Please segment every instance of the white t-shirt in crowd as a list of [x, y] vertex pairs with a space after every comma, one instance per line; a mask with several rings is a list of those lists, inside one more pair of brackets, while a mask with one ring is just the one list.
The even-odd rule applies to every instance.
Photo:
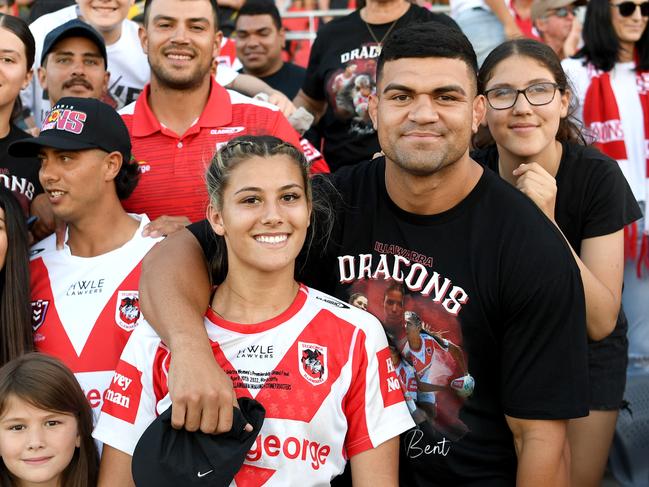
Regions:
[[[627, 62], [623, 63], [617, 63], [609, 73], [611, 84], [618, 106], [628, 159], [617, 161], [632, 190], [637, 201], [646, 201], [646, 157], [644, 123], [642, 108], [637, 88], [635, 66], [635, 62]], [[583, 121], [583, 108], [584, 100], [589, 84], [588, 69], [583, 63], [583, 59], [573, 59], [569, 58], [562, 61], [562, 65], [574, 89], [579, 105], [576, 115], [579, 120]]]
[[[109, 93], [118, 110], [135, 101], [150, 78], [150, 70], [147, 58], [142, 49], [138, 34], [139, 24], [127, 19], [123, 19], [121, 37], [114, 43], [106, 47], [110, 75], [109, 86]], [[42, 16], [30, 25], [30, 29], [35, 39], [36, 47], [36, 52], [34, 64], [34, 73], [39, 68], [45, 36], [52, 30], [68, 21], [80, 17], [80, 11], [76, 4]], [[35, 75], [30, 84], [21, 94], [23, 105], [32, 111], [36, 124], [40, 127], [42, 119], [51, 106]], [[216, 81], [223, 86], [229, 85], [238, 75], [235, 71], [225, 66], [219, 66]]]

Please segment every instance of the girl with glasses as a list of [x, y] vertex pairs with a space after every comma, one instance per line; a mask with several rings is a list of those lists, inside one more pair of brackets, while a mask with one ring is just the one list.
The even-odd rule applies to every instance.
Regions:
[[587, 8], [583, 33], [584, 45], [575, 58], [564, 60], [562, 64], [575, 88], [575, 94], [583, 108], [577, 114], [584, 124], [584, 134], [592, 138], [598, 148], [617, 161], [645, 215], [645, 219], [626, 229], [625, 247], [628, 258], [625, 265], [623, 302], [629, 323], [629, 355], [631, 367], [642, 366], [649, 371], [649, 258], [649, 221], [646, 217], [646, 205], [649, 200], [648, 188], [649, 142], [649, 34], [647, 24], [649, 17], [649, 2], [645, 0], [591, 0]]
[[590, 413], [588, 417], [569, 421], [568, 432], [572, 461], [571, 470], [572, 484], [586, 487], [600, 485], [613, 435], [618, 411], [623, 399], [627, 359], [626, 322], [621, 309], [623, 254], [623, 227], [641, 216], [639, 208], [617, 163], [594, 148], [585, 146], [579, 130], [571, 120], [571, 92], [559, 60], [550, 47], [532, 40], [520, 39], [502, 44], [488, 56], [479, 73], [479, 91], [487, 97], [486, 123], [492, 140], [479, 144], [482, 148], [474, 156], [528, 196], [561, 232], [570, 246], [581, 272], [586, 302], [590, 374]]

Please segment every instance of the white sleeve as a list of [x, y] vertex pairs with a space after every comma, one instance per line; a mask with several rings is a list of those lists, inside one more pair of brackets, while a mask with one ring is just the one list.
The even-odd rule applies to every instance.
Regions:
[[123, 452], [132, 455], [139, 438], [156, 417], [156, 399], [154, 389], [153, 367], [155, 356], [161, 341], [147, 322], [143, 322], [135, 329], [122, 353], [110, 386], [105, 393], [104, 402], [98, 422], [93, 432], [94, 438]]
[[405, 402], [400, 382], [393, 364], [384, 331], [380, 322], [368, 314], [362, 327], [357, 334], [353, 350], [353, 377], [345, 409], [349, 427], [345, 446], [349, 457], [375, 447], [415, 426]]
[[216, 82], [223, 87], [230, 85], [239, 75], [239, 73], [233, 69], [225, 65], [222, 64], [217, 67], [216, 77]]

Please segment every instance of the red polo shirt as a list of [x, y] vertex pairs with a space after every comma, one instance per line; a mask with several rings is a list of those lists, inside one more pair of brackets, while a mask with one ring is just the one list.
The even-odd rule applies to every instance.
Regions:
[[205, 218], [208, 197], [205, 182], [205, 172], [216, 149], [236, 136], [245, 135], [272, 135], [291, 143], [299, 148], [300, 142], [298, 134], [279, 111], [232, 91], [227, 91], [212, 80], [210, 93], [205, 109], [197, 121], [181, 137], [159, 123], [148, 104], [149, 84], [135, 102], [122, 109], [120, 113], [130, 133], [133, 156], [140, 166], [141, 178], [134, 192], [123, 204], [127, 211], [135, 213], [146, 213], [152, 221], [163, 215], [186, 216], [193, 222]]

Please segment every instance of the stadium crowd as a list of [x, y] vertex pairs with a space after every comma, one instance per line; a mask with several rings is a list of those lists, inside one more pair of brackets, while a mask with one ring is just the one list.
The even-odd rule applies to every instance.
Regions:
[[[649, 486], [649, 407], [649, 362], [649, 0], [452, 0], [441, 8], [421, 0], [308, 1], [233, 0], [0, 0], [0, 487], [257, 486], [600, 486], [606, 474], [624, 485]], [[316, 40], [288, 40], [288, 31], [303, 30], [306, 24], [284, 12], [351, 10], [318, 20]]]

